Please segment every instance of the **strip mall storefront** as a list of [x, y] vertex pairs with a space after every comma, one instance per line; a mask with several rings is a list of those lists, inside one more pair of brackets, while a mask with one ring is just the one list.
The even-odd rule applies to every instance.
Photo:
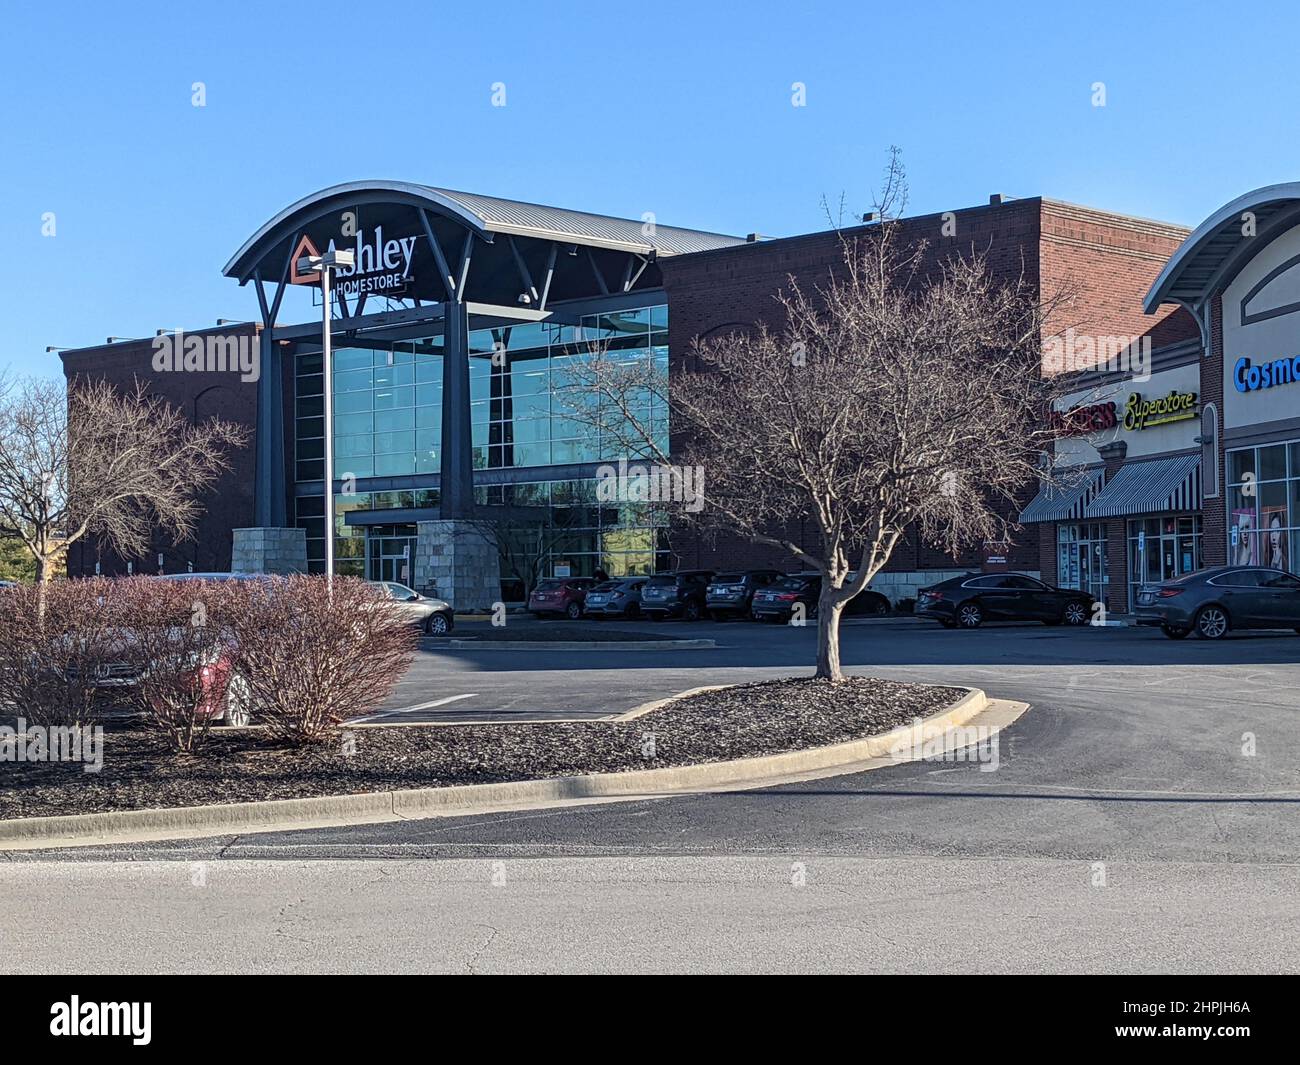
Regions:
[[1300, 559], [1300, 182], [1257, 189], [1223, 206], [1198, 227], [1170, 261], [1145, 299], [1149, 314], [1172, 302], [1186, 307], [1199, 321], [1206, 346], [1202, 370], [1208, 412], [1202, 438], [1206, 563], [1268, 566], [1295, 571]]
[[1199, 345], [1190, 342], [1154, 353], [1142, 373], [1091, 374], [1057, 406], [1068, 436], [1058, 442], [1054, 458], [1056, 487], [1042, 489], [1021, 515], [1021, 522], [1039, 528], [1040, 566], [1045, 578], [1059, 585], [1086, 591], [1114, 612], [1128, 612], [1141, 585], [1166, 580], [1203, 565], [1203, 526], [1200, 466], [1201, 387]]

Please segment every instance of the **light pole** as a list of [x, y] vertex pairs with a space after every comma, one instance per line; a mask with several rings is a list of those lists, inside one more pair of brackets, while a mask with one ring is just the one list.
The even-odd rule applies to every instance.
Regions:
[[334, 446], [333, 425], [333, 391], [331, 357], [331, 275], [338, 267], [354, 267], [355, 252], [348, 250], [333, 250], [322, 256], [308, 256], [299, 260], [298, 269], [300, 274], [316, 272], [320, 273], [323, 309], [322, 330], [323, 428], [324, 437], [325, 567], [328, 587], [332, 589], [335, 552]]

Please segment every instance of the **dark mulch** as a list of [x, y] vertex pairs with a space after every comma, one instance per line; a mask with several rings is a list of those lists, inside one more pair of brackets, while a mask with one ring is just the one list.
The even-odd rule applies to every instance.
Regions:
[[[161, 748], [146, 734], [121, 728], [106, 732], [103, 771], [91, 775], [69, 764], [0, 762], [0, 818], [8, 818], [318, 796], [634, 770], [732, 759], [813, 747], [878, 734], [934, 712], [958, 698], [959, 690], [853, 677], [838, 685], [806, 678], [766, 682], [701, 693], [623, 723], [601, 722], [358, 728], [346, 732], [356, 753], [345, 753], [343, 742], [296, 751], [273, 746], [258, 730], [214, 730], [200, 757], [180, 759]], [[642, 754], [649, 734], [653, 734], [653, 758]]]

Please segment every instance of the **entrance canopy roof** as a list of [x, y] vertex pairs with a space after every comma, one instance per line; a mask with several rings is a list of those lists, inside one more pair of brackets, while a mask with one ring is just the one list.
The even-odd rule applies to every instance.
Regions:
[[1150, 315], [1163, 303], [1181, 303], [1202, 319], [1201, 306], [1235, 275], [1248, 260], [1278, 235], [1300, 222], [1300, 182], [1288, 182], [1260, 188], [1237, 198], [1215, 211], [1190, 235], [1168, 262], [1147, 294], [1144, 303], [1144, 311]]
[[[408, 273], [400, 296], [425, 301], [442, 301], [454, 294], [458, 299], [503, 304], [552, 302], [662, 286], [654, 259], [744, 243], [743, 238], [661, 225], [652, 219], [630, 220], [397, 181], [360, 181], [333, 186], [301, 199], [267, 221], [238, 250], [222, 271], [240, 282], [290, 280], [290, 255], [301, 255], [303, 237], [320, 253], [332, 242], [339, 248], [371, 248], [377, 260], [384, 256], [384, 245], [393, 244], [392, 260]], [[414, 257], [407, 260], [405, 240], [410, 242]]]

